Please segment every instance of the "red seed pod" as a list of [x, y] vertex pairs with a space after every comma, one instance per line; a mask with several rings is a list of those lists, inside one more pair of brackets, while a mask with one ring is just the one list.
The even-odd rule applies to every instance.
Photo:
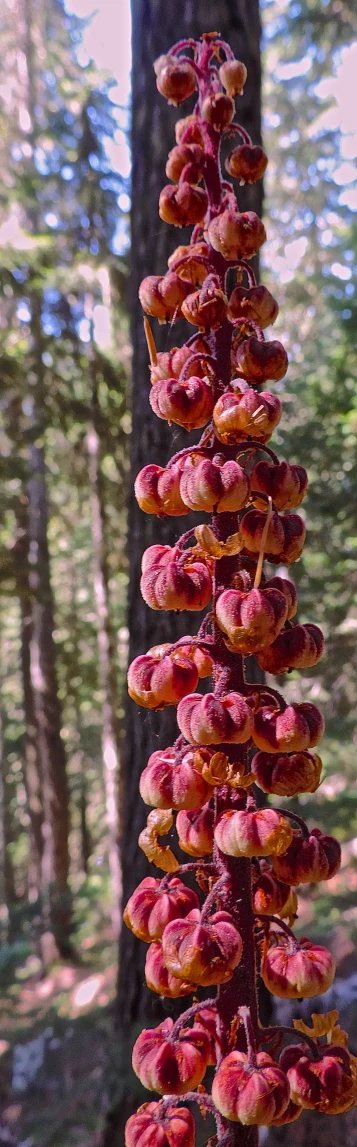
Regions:
[[178, 653], [182, 653], [190, 659], [196, 666], [199, 678], [202, 679], [212, 675], [213, 669], [213, 662], [211, 657], [203, 650], [193, 644], [188, 644], [179, 647]]
[[142, 575], [140, 585], [142, 597], [151, 608], [169, 610], [202, 610], [210, 601], [212, 590], [212, 584], [210, 568], [203, 560], [197, 561], [192, 559], [189, 552], [181, 556], [170, 547], [164, 547], [152, 546], [144, 553], [142, 561]]
[[324, 651], [324, 640], [323, 635], [319, 627], [313, 624], [298, 625], [281, 633], [269, 648], [259, 654], [258, 661], [261, 668], [267, 672], [277, 675], [293, 669], [299, 669], [313, 666], [320, 660]]
[[184, 142], [197, 143], [203, 146], [203, 139], [201, 127], [196, 113], [195, 112], [177, 121], [175, 125], [175, 137], [177, 145], [181, 143], [183, 136], [185, 136], [185, 140]]
[[157, 317], [160, 323], [172, 322], [181, 315], [181, 306], [187, 295], [189, 288], [175, 272], [170, 271], [164, 276], [150, 275], [143, 279], [139, 289], [139, 299], [144, 311], [151, 316]]
[[[300, 516], [296, 514], [288, 514], [281, 518], [276, 511], [272, 512], [265, 544], [264, 554], [266, 559], [273, 562], [283, 562], [289, 565], [300, 558], [304, 545], [306, 534], [305, 524]], [[240, 526], [240, 533], [246, 549], [252, 555], [260, 552], [262, 538], [266, 520], [266, 515], [262, 510], [252, 509], [243, 517]]]
[[261, 147], [259, 145], [243, 144], [233, 149], [225, 161], [225, 167], [228, 173], [234, 178], [239, 179], [241, 183], [251, 184], [263, 177], [268, 163], [268, 158]]
[[333, 877], [339, 869], [341, 861], [341, 848], [338, 841], [332, 836], [321, 832], [314, 828], [306, 839], [299, 835], [295, 836], [284, 857], [274, 858], [273, 867], [278, 878], [292, 885], [297, 885], [301, 883], [316, 883], [327, 880]]
[[124, 922], [137, 937], [146, 942], [160, 939], [167, 924], [174, 919], [186, 917], [189, 912], [197, 907], [199, 903], [196, 893], [187, 887], [176, 877], [172, 877], [167, 885], [162, 889], [160, 880], [150, 876], [143, 879], [134, 891], [127, 904], [124, 913]]
[[182, 308], [182, 314], [189, 322], [198, 327], [200, 331], [211, 330], [215, 330], [222, 325], [226, 317], [228, 308], [228, 301], [225, 294], [219, 285], [219, 280], [216, 275], [212, 274], [206, 276], [200, 290], [191, 293], [186, 300], [187, 306]]
[[207, 922], [202, 923], [199, 911], [193, 910], [185, 920], [172, 922], [165, 930], [162, 941], [164, 962], [168, 970], [177, 977], [202, 986], [208, 986], [224, 983], [231, 979], [234, 970], [242, 956], [242, 940], [228, 911], [220, 911], [212, 915]]
[[182, 1095], [189, 1089], [195, 1089], [205, 1075], [209, 1054], [209, 1040], [202, 1028], [193, 1026], [189, 1029], [182, 1029], [176, 1037], [171, 1034], [175, 1023], [170, 1017], [153, 1029], [143, 1029], [134, 1045], [132, 1057], [132, 1066], [144, 1087], [150, 1090], [155, 1090], [162, 1094]]
[[286, 850], [292, 839], [293, 834], [290, 822], [273, 808], [253, 810], [229, 810], [223, 813], [217, 822], [214, 834], [216, 844], [221, 851], [227, 855], [234, 856], [258, 856], [277, 855]]
[[180, 980], [169, 973], [166, 968], [163, 961], [162, 947], [161, 942], [157, 941], [150, 944], [147, 952], [145, 964], [145, 975], [146, 983], [149, 989], [157, 994], [169, 999], [173, 999], [187, 996], [193, 992], [194, 986], [190, 983]]
[[267, 1053], [258, 1053], [255, 1066], [249, 1066], [247, 1054], [239, 1051], [233, 1051], [222, 1060], [214, 1079], [212, 1089], [212, 1095], [215, 1105], [223, 1116], [234, 1122], [238, 1121], [245, 1125], [269, 1125], [286, 1110], [289, 1100], [289, 1084], [284, 1072]]
[[235, 461], [228, 461], [221, 464], [193, 453], [181, 474], [180, 485], [180, 497], [188, 508], [206, 512], [236, 512], [244, 506], [249, 494], [249, 480], [241, 466]]
[[[254, 335], [245, 339], [232, 350], [232, 364], [238, 375], [254, 385], [260, 385], [269, 380], [278, 381], [284, 377], [288, 368], [288, 357], [282, 344], [277, 340], [266, 342], [261, 341]], [[187, 299], [182, 305], [182, 312], [187, 303]]]
[[[202, 284], [207, 275], [209, 264], [209, 249], [206, 243], [202, 241], [188, 246], [180, 245], [168, 259], [168, 266], [172, 270], [182, 279], [195, 286]], [[206, 262], [202, 262], [203, 258]]]
[[245, 743], [251, 735], [253, 722], [252, 711], [245, 698], [238, 693], [231, 692], [219, 700], [212, 692], [202, 696], [194, 693], [186, 699], [188, 702], [178, 708], [177, 717], [179, 728], [189, 742], [195, 744]]
[[159, 92], [168, 100], [169, 104], [178, 105], [192, 95], [197, 86], [197, 82], [195, 72], [190, 64], [179, 57], [162, 55], [154, 62], [154, 69], [157, 77], [156, 82]]
[[159, 214], [162, 220], [179, 227], [199, 224], [203, 221], [208, 207], [208, 199], [206, 191], [202, 188], [195, 187], [184, 181], [177, 186], [169, 184], [162, 189], [159, 199]]
[[195, 1016], [195, 1027], [202, 1027], [209, 1039], [210, 1046], [208, 1063], [207, 1066], [211, 1065], [215, 1067], [217, 1060], [217, 1012], [215, 1007], [203, 1007]]
[[260, 860], [260, 874], [253, 885], [253, 904], [255, 912], [259, 914], [275, 915], [280, 913], [289, 898], [291, 890], [289, 885], [278, 880], [272, 871], [271, 866], [264, 860]]
[[209, 123], [216, 131], [221, 132], [225, 130], [229, 125], [234, 117], [235, 111], [235, 107], [234, 102], [230, 95], [219, 92], [207, 96], [203, 101], [201, 111], [202, 119]]
[[148, 948], [145, 963], [145, 978], [148, 989], [165, 998], [175, 999], [192, 994], [194, 989], [192, 984], [179, 980], [168, 973], [163, 962], [161, 942], [157, 941], [150, 944]]
[[206, 424], [212, 415], [214, 404], [213, 392], [207, 378], [201, 378], [197, 376], [192, 376], [184, 380], [168, 379], [157, 382], [152, 388], [149, 397], [150, 403], [155, 414], [162, 419], [179, 425], [188, 430], [197, 429]]
[[307, 752], [300, 752], [288, 754], [272, 755], [265, 752], [258, 752], [254, 757], [250, 766], [255, 778], [255, 782], [265, 793], [283, 796], [293, 796], [308, 792], [315, 792], [320, 782], [322, 763], [320, 757], [316, 754], [311, 754]]
[[290, 580], [276, 576], [266, 581], [264, 588], [267, 589], [273, 588], [277, 589], [284, 594], [286, 600], [288, 612], [287, 615], [287, 620], [291, 620], [296, 614], [298, 605], [297, 592], [294, 584]]
[[[145, 803], [154, 807], [165, 809], [185, 810], [201, 809], [210, 795], [210, 788], [194, 764], [195, 754], [193, 750], [187, 748], [187, 753], [176, 762], [176, 750], [170, 747], [164, 750], [158, 750], [151, 755], [146, 767], [141, 775], [139, 788], [141, 796]], [[207, 751], [208, 761], [210, 755]]]
[[285, 461], [275, 464], [264, 460], [256, 463], [251, 474], [251, 485], [254, 504], [259, 508], [264, 508], [264, 500], [254, 496], [256, 491], [263, 492], [266, 496], [271, 496], [276, 509], [280, 511], [297, 508], [302, 502], [307, 492], [308, 477], [304, 468], [299, 465], [290, 465]]
[[326, 1114], [336, 1114], [349, 1109], [355, 1101], [356, 1085], [351, 1071], [348, 1053], [341, 1047], [325, 1047], [317, 1060], [313, 1060], [306, 1047], [295, 1045], [286, 1047], [281, 1054], [279, 1062], [287, 1075], [292, 1101], [305, 1109], [314, 1109]]
[[207, 803], [203, 807], [190, 811], [179, 811], [176, 821], [176, 830], [178, 834], [180, 848], [191, 856], [200, 858], [212, 854], [214, 840], [213, 835], [214, 815], [213, 811]]
[[271, 1126], [284, 1126], [293, 1122], [295, 1122], [302, 1113], [302, 1107], [294, 1103], [290, 1100], [288, 1105], [284, 1112], [278, 1117], [272, 1120]]
[[262, 330], [275, 322], [279, 309], [276, 301], [268, 289], [261, 285], [250, 288], [239, 286], [235, 287], [229, 299], [228, 318], [233, 319], [240, 318], [257, 322]]
[[[183, 368], [192, 356], [192, 347], [187, 347], [185, 343], [181, 348], [174, 348], [168, 352], [158, 352], [156, 363], [151, 363], [150, 370], [151, 383], [154, 385], [156, 382], [170, 378], [178, 378]], [[196, 368], [195, 373], [197, 373], [197, 364], [195, 364]]]
[[258, 748], [268, 753], [291, 752], [300, 752], [315, 746], [323, 735], [325, 726], [324, 720], [318, 708], [309, 702], [288, 705], [284, 711], [278, 711], [266, 706], [258, 709], [254, 716], [254, 722], [253, 739]]
[[129, 695], [137, 704], [150, 709], [160, 709], [167, 705], [175, 704], [198, 684], [198, 674], [195, 665], [186, 657], [178, 656], [174, 659], [170, 656], [159, 657], [149, 653], [135, 658], [129, 669], [127, 677]]
[[282, 628], [287, 618], [287, 605], [285, 597], [279, 590], [270, 588], [253, 589], [246, 593], [233, 589], [227, 589], [219, 596], [216, 606], [216, 619], [219, 626], [228, 637], [231, 647], [243, 654], [253, 654], [263, 649], [273, 641]]
[[247, 75], [247, 70], [244, 64], [240, 60], [231, 59], [224, 62], [219, 69], [219, 75], [222, 85], [231, 97], [242, 94]]
[[173, 148], [169, 153], [165, 169], [167, 177], [174, 182], [178, 182], [182, 173], [185, 168], [185, 181], [191, 184], [195, 184], [199, 183], [202, 177], [205, 160], [203, 148], [198, 144], [193, 143], [189, 144], [181, 144]]
[[244, 258], [251, 258], [266, 240], [266, 234], [264, 226], [257, 214], [253, 210], [241, 213], [232, 208], [228, 208], [213, 219], [208, 226], [208, 239], [214, 249], [218, 251], [228, 260], [232, 260]]
[[140, 507], [144, 512], [155, 514], [160, 517], [169, 516], [181, 516], [187, 513], [187, 505], [183, 502], [180, 492], [180, 483], [182, 467], [178, 464], [165, 468], [151, 464], [142, 469], [137, 476], [134, 486], [135, 496]]
[[336, 966], [331, 954], [326, 948], [313, 944], [304, 938], [301, 942], [291, 941], [284, 935], [278, 937], [276, 945], [270, 948], [263, 958], [260, 971], [261, 976], [266, 987], [277, 997], [290, 999], [309, 998], [323, 993], [331, 987], [335, 976]]
[[214, 425], [217, 436], [223, 443], [235, 445], [243, 439], [251, 437], [258, 439], [264, 443], [268, 441], [281, 418], [282, 406], [278, 398], [268, 392], [263, 392], [259, 395], [255, 390], [249, 388], [244, 393], [229, 390], [220, 396], [214, 407], [213, 416]]
[[143, 1104], [134, 1115], [130, 1117], [126, 1124], [125, 1133], [125, 1147], [195, 1147], [195, 1125], [193, 1116], [189, 1110], [183, 1107], [171, 1107], [163, 1111], [160, 1103], [154, 1102]]

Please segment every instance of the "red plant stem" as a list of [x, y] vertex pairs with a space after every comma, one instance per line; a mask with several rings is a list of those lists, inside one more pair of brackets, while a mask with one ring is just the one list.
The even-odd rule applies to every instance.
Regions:
[[214, 1008], [216, 1007], [216, 1000], [213, 998], [209, 998], [194, 1004], [178, 1017], [170, 1034], [171, 1038], [175, 1038], [185, 1024], [198, 1013], [202, 1012], [202, 1010], [209, 1007]]

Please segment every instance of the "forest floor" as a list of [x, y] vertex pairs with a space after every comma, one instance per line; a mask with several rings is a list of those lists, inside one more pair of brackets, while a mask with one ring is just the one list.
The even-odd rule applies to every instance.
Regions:
[[90, 912], [85, 925], [81, 920], [76, 933], [76, 962], [58, 960], [45, 975], [39, 957], [34, 954], [33, 945], [22, 939], [0, 949], [0, 1147], [100, 1147], [103, 1125], [118, 1071], [118, 1049], [113, 1034], [113, 1014], [117, 969], [117, 951], [112, 936], [106, 910], [100, 897], [100, 911]]

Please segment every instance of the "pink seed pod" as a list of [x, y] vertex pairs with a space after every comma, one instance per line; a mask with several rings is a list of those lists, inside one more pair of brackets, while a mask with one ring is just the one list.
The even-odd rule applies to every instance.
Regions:
[[266, 1052], [258, 1053], [255, 1066], [248, 1065], [248, 1055], [239, 1051], [233, 1051], [222, 1060], [214, 1079], [212, 1089], [212, 1097], [217, 1108], [224, 1117], [235, 1122], [239, 1121], [244, 1125], [269, 1125], [286, 1110], [290, 1097], [288, 1080], [284, 1072]]
[[243, 144], [233, 149], [226, 160], [225, 165], [227, 172], [234, 178], [240, 179], [240, 183], [252, 184], [263, 177], [268, 163], [268, 158], [265, 154], [262, 148], [258, 145]]
[[180, 479], [180, 497], [185, 505], [190, 509], [208, 512], [236, 512], [244, 506], [249, 494], [249, 480], [241, 466], [233, 460], [220, 464], [193, 453], [190, 460], [190, 464], [185, 466]]
[[265, 649], [279, 633], [287, 618], [287, 605], [285, 597], [278, 589], [270, 588], [253, 589], [246, 593], [233, 589], [226, 590], [219, 596], [216, 606], [216, 619], [219, 626], [227, 636], [232, 648], [243, 654], [253, 654]]
[[344, 1048], [331, 1046], [322, 1050], [318, 1059], [313, 1060], [309, 1051], [302, 1045], [287, 1046], [281, 1054], [279, 1062], [288, 1079], [292, 1101], [305, 1109], [314, 1109], [325, 1114], [337, 1114], [347, 1110], [354, 1105], [356, 1088], [355, 1079], [351, 1071], [350, 1057]]
[[259, 395], [255, 390], [249, 388], [243, 392], [232, 390], [229, 390], [222, 394], [214, 406], [213, 415], [214, 426], [218, 439], [224, 443], [233, 445], [238, 444], [243, 439], [252, 437], [264, 443], [268, 441], [281, 418], [282, 406], [278, 398], [268, 392], [263, 392]]
[[[190, 639], [188, 636], [187, 640], [188, 644], [180, 646], [177, 653], [182, 653], [191, 660], [192, 660], [197, 669], [200, 680], [212, 675], [213, 669], [213, 663], [212, 659], [206, 651], [193, 644], [190, 644]], [[177, 656], [174, 652], [173, 657]]]
[[215, 1066], [217, 1061], [217, 1045], [218, 1041], [217, 1032], [217, 1013], [216, 1008], [209, 1006], [204, 1008], [204, 1001], [202, 1008], [195, 1016], [195, 1026], [202, 1027], [209, 1039], [210, 1048], [209, 1053], [208, 1065]]
[[174, 182], [178, 182], [185, 168], [185, 181], [193, 185], [199, 183], [202, 178], [205, 159], [203, 148], [198, 144], [193, 143], [191, 144], [181, 144], [173, 148], [169, 153], [165, 169], [167, 177]]
[[[152, 546], [143, 555], [142, 567], [143, 571], [140, 584], [142, 597], [151, 608], [165, 610], [202, 610], [210, 601], [212, 590], [212, 582], [210, 569], [203, 560], [194, 561], [189, 552], [180, 556], [178, 551], [173, 550], [169, 547], [162, 547]], [[158, 549], [163, 552], [157, 554]]]
[[191, 983], [180, 980], [169, 973], [166, 968], [163, 961], [162, 946], [159, 940], [151, 943], [147, 951], [145, 966], [145, 978], [148, 989], [165, 998], [174, 999], [187, 996], [194, 991], [194, 987]]
[[197, 143], [203, 146], [203, 139], [201, 127], [197, 114], [195, 112], [176, 121], [175, 126], [175, 135], [176, 143], [180, 144], [184, 135], [185, 135], [185, 142]]
[[195, 665], [187, 657], [176, 655], [174, 659], [170, 656], [159, 657], [149, 653], [138, 657], [134, 660], [129, 668], [127, 679], [129, 696], [138, 704], [149, 709], [162, 709], [165, 705], [176, 704], [198, 683], [198, 674]]
[[242, 94], [247, 76], [247, 70], [245, 66], [241, 61], [234, 59], [229, 59], [222, 64], [219, 69], [219, 75], [222, 85], [231, 97]]
[[270, 1126], [284, 1126], [296, 1121], [302, 1113], [302, 1107], [294, 1103], [290, 1100], [288, 1105], [284, 1112], [278, 1117], [272, 1120]]
[[191, 376], [186, 380], [170, 379], [162, 380], [153, 385], [149, 397], [150, 404], [153, 410], [161, 419], [178, 424], [187, 430], [197, 429], [205, 425], [212, 415], [214, 404], [213, 392], [207, 378], [201, 378], [197, 376]]
[[175, 976], [201, 986], [210, 986], [226, 982], [231, 979], [234, 970], [242, 956], [242, 940], [228, 911], [220, 911], [212, 915], [209, 920], [203, 923], [199, 911], [193, 910], [185, 920], [175, 921], [168, 925], [163, 935], [162, 942], [164, 963], [170, 973]]
[[131, 896], [124, 911], [124, 922], [137, 937], [146, 942], [160, 939], [167, 924], [174, 919], [184, 917], [193, 909], [197, 908], [199, 903], [196, 893], [185, 886], [179, 878], [173, 876], [167, 885], [162, 889], [160, 879], [149, 876], [143, 879]]
[[281, 674], [290, 670], [310, 667], [318, 663], [324, 652], [324, 640], [323, 635], [319, 627], [313, 624], [298, 625], [279, 634], [271, 646], [260, 653], [258, 659], [259, 664], [262, 669], [274, 675]]
[[275, 508], [279, 511], [297, 508], [302, 503], [307, 491], [308, 477], [305, 469], [299, 465], [290, 465], [284, 461], [276, 464], [265, 461], [256, 462], [251, 474], [251, 485], [254, 505], [264, 509], [263, 500], [256, 496], [256, 491], [272, 497]]
[[283, 935], [278, 938], [275, 946], [271, 947], [263, 958], [260, 973], [266, 987], [277, 997], [290, 999], [309, 998], [323, 993], [331, 987], [335, 976], [336, 966], [331, 954], [326, 948], [311, 943], [305, 939], [298, 942], [290, 942], [288, 937]]
[[237, 693], [231, 692], [221, 699], [216, 698], [215, 694], [209, 693], [202, 697], [198, 694], [193, 694], [187, 698], [187, 703], [178, 707], [177, 717], [179, 728], [189, 742], [195, 744], [243, 743], [248, 740], [251, 734], [253, 723], [252, 710], [244, 697]]
[[268, 753], [289, 752], [298, 752], [314, 747], [323, 736], [325, 725], [322, 715], [316, 706], [308, 702], [289, 705], [282, 711], [274, 710], [267, 706], [258, 709], [254, 716], [254, 722], [253, 739], [258, 748]]
[[288, 579], [277, 576], [265, 581], [264, 589], [273, 588], [277, 589], [284, 594], [286, 600], [288, 612], [287, 615], [287, 620], [291, 620], [295, 615], [297, 611], [298, 602], [297, 597], [297, 592], [294, 584]]
[[320, 782], [322, 763], [320, 757], [316, 754], [311, 754], [307, 752], [287, 753], [274, 755], [264, 752], [258, 752], [253, 758], [250, 766], [255, 778], [255, 782], [265, 793], [283, 796], [293, 796], [308, 792], [315, 792]]
[[181, 306], [187, 295], [189, 288], [175, 272], [169, 272], [164, 276], [147, 276], [142, 282], [139, 289], [139, 299], [144, 311], [153, 317], [157, 317], [160, 323], [173, 322], [181, 315]]
[[145, 1088], [157, 1091], [161, 1094], [183, 1095], [188, 1089], [195, 1089], [205, 1075], [209, 1054], [209, 1039], [202, 1027], [182, 1028], [177, 1036], [173, 1035], [174, 1022], [170, 1017], [153, 1029], [143, 1029], [134, 1045], [132, 1059], [133, 1069]]
[[217, 822], [214, 834], [215, 841], [219, 849], [228, 856], [245, 856], [249, 857], [275, 855], [285, 852], [291, 842], [293, 834], [290, 822], [273, 808], [253, 810], [236, 810], [231, 809], [223, 813]]
[[260, 860], [260, 873], [255, 881], [253, 873], [253, 903], [254, 909], [257, 914], [277, 915], [282, 911], [289, 898], [291, 890], [288, 884], [279, 881], [273, 872], [271, 867], [265, 859]]
[[217, 92], [206, 97], [203, 101], [201, 111], [202, 119], [208, 123], [218, 132], [224, 131], [229, 125], [234, 117], [235, 111], [235, 105], [231, 96], [221, 92]]
[[155, 514], [159, 517], [170, 516], [181, 516], [187, 513], [187, 505], [183, 502], [180, 492], [180, 483], [182, 468], [178, 464], [166, 469], [157, 465], [151, 464], [142, 469], [137, 476], [134, 486], [136, 499], [141, 509], [147, 513]]
[[[178, 378], [182, 370], [188, 361], [192, 356], [192, 349], [185, 344], [180, 348], [175, 347], [170, 352], [157, 352], [156, 361], [150, 364], [150, 376], [152, 385], [159, 381], [171, 378]], [[199, 373], [196, 362], [194, 373]]]
[[257, 323], [263, 329], [274, 323], [277, 317], [279, 308], [276, 301], [268, 289], [261, 285], [250, 288], [239, 286], [235, 287], [230, 296], [228, 314], [229, 319], [234, 319], [251, 320]]
[[[277, 512], [273, 511], [270, 521], [264, 549], [265, 559], [274, 562], [283, 562], [289, 565], [300, 558], [304, 545], [306, 534], [305, 524], [300, 516], [296, 514], [290, 514], [280, 517]], [[245, 547], [250, 554], [255, 554], [260, 552], [263, 533], [267, 515], [262, 511], [255, 508], [247, 511], [240, 524], [240, 531]]]
[[151, 755], [146, 767], [141, 775], [139, 788], [141, 796], [145, 803], [154, 807], [179, 810], [183, 809], [190, 810], [202, 808], [210, 795], [210, 788], [194, 764], [195, 755], [194, 751], [188, 748], [187, 753], [176, 762], [176, 750], [170, 747], [165, 750], [158, 750]]
[[208, 206], [208, 199], [206, 191], [202, 188], [192, 186], [189, 182], [184, 181], [177, 185], [168, 184], [162, 189], [159, 199], [159, 214], [162, 220], [179, 227], [199, 224], [203, 222]]
[[296, 834], [284, 857], [274, 858], [273, 862], [273, 868], [278, 878], [292, 885], [297, 885], [301, 883], [316, 883], [327, 880], [333, 877], [339, 869], [341, 861], [341, 848], [338, 841], [332, 836], [321, 832], [314, 828], [306, 839]]
[[179, 845], [182, 850], [191, 856], [200, 858], [212, 854], [214, 841], [213, 833], [214, 817], [213, 810], [206, 803], [202, 808], [191, 811], [179, 811], [176, 821], [176, 829], [179, 839]]
[[264, 226], [255, 211], [240, 213], [233, 208], [228, 208], [214, 218], [209, 224], [207, 232], [209, 241], [214, 249], [219, 252], [228, 260], [232, 260], [244, 258], [250, 259], [266, 240], [266, 234]]
[[209, 257], [209, 247], [205, 242], [201, 241], [194, 244], [188, 245], [179, 245], [168, 259], [168, 265], [170, 269], [175, 271], [179, 277], [193, 286], [197, 286], [201, 285], [206, 277], [210, 262]]
[[[278, 381], [284, 377], [288, 368], [288, 356], [282, 344], [278, 341], [263, 342], [253, 335], [237, 345], [233, 351], [233, 363], [238, 375], [254, 385], [260, 385], [269, 380]], [[181, 309], [187, 304], [185, 300]]]
[[189, 1110], [183, 1107], [171, 1107], [163, 1112], [160, 1102], [143, 1103], [135, 1114], [131, 1116], [127, 1122], [125, 1130], [125, 1147], [195, 1147], [195, 1125], [193, 1116]]
[[197, 86], [197, 81], [194, 69], [191, 66], [188, 61], [184, 61], [179, 57], [162, 55], [155, 61], [154, 66], [158, 91], [168, 100], [169, 104], [178, 105], [193, 94]]
[[191, 292], [186, 300], [187, 304], [182, 310], [182, 314], [189, 322], [198, 327], [200, 331], [210, 330], [216, 330], [221, 326], [227, 314], [228, 306], [228, 300], [225, 294], [221, 288], [219, 279], [214, 273], [206, 276], [202, 285], [198, 291]]

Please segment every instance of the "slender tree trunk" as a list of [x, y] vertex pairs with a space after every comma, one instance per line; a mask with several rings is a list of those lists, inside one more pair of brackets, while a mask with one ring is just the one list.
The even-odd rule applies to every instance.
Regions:
[[[140, 282], [146, 274], [163, 274], [167, 267], [167, 259], [176, 245], [186, 242], [185, 232], [165, 225], [158, 218], [158, 198], [165, 179], [165, 167], [168, 150], [175, 144], [174, 127], [176, 120], [191, 109], [188, 103], [179, 111], [169, 106], [157, 92], [152, 63], [176, 41], [187, 36], [198, 38], [205, 31], [218, 30], [248, 67], [248, 79], [240, 105], [240, 120], [255, 142], [260, 142], [260, 90], [261, 84], [259, 0], [182, 0], [174, 5], [162, 0], [132, 0], [133, 41], [132, 92], [132, 202], [131, 299], [133, 359], [132, 408], [133, 413], [132, 468], [129, 507], [129, 587], [128, 620], [130, 634], [129, 661], [153, 645], [177, 638], [197, 624], [197, 615], [151, 612], [139, 594], [140, 568], [143, 550], [154, 543], [173, 544], [179, 534], [195, 523], [195, 517], [162, 520], [158, 530], [157, 519], [140, 511], [133, 496], [133, 483], [139, 469], [150, 462], [165, 465], [172, 452], [172, 429], [152, 414], [149, 404], [148, 358], [143, 329], [143, 318], [137, 295]], [[175, 712], [169, 709], [160, 714], [140, 711], [129, 699], [127, 705], [123, 844], [122, 849], [124, 903], [148, 870], [147, 861], [138, 848], [137, 839], [146, 819], [147, 811], [138, 797], [139, 777], [150, 752], [162, 745], [169, 745], [177, 735]], [[123, 928], [120, 942], [117, 1016], [123, 1055], [124, 1078], [123, 1095], [108, 1123], [105, 1147], [121, 1147], [125, 1120], [136, 1107], [137, 1086], [127, 1074], [132, 1025], [164, 1018], [160, 1002], [155, 1003], [146, 988], [143, 969], [145, 954], [131, 932]], [[165, 350], [184, 341], [185, 333], [181, 322], [173, 328], [154, 326], [158, 350]], [[241, 210], [253, 209], [261, 214], [262, 192], [260, 184], [240, 189]], [[177, 431], [176, 449], [193, 442], [193, 437]]]
[[43, 814], [42, 791], [38, 745], [38, 730], [35, 711], [34, 697], [31, 680], [31, 659], [30, 655], [32, 626], [31, 603], [29, 597], [22, 594], [20, 598], [21, 623], [21, 661], [25, 730], [24, 759], [24, 777], [27, 801], [27, 808], [30, 822], [29, 831], [29, 898], [32, 903], [41, 893], [42, 887], [43, 825]]
[[100, 466], [100, 438], [96, 428], [97, 414], [97, 392], [95, 374], [95, 363], [91, 361], [92, 385], [92, 410], [93, 420], [88, 430], [86, 442], [88, 450], [93, 554], [94, 590], [96, 607], [99, 679], [102, 693], [102, 750], [108, 836], [108, 854], [111, 883], [112, 907], [112, 922], [114, 934], [118, 937], [121, 917], [122, 881], [119, 848], [119, 790], [121, 775], [121, 761], [118, 716], [118, 701], [114, 646], [109, 607], [108, 569], [105, 534], [105, 515]]
[[14, 868], [11, 855], [11, 845], [14, 839], [13, 828], [13, 821], [10, 798], [11, 792], [7, 777], [8, 765], [5, 751], [4, 734], [4, 715], [0, 704], [0, 830], [1, 852], [1, 892], [0, 901], [2, 912], [2, 917], [6, 922], [6, 931], [10, 912], [16, 900], [16, 892]]

